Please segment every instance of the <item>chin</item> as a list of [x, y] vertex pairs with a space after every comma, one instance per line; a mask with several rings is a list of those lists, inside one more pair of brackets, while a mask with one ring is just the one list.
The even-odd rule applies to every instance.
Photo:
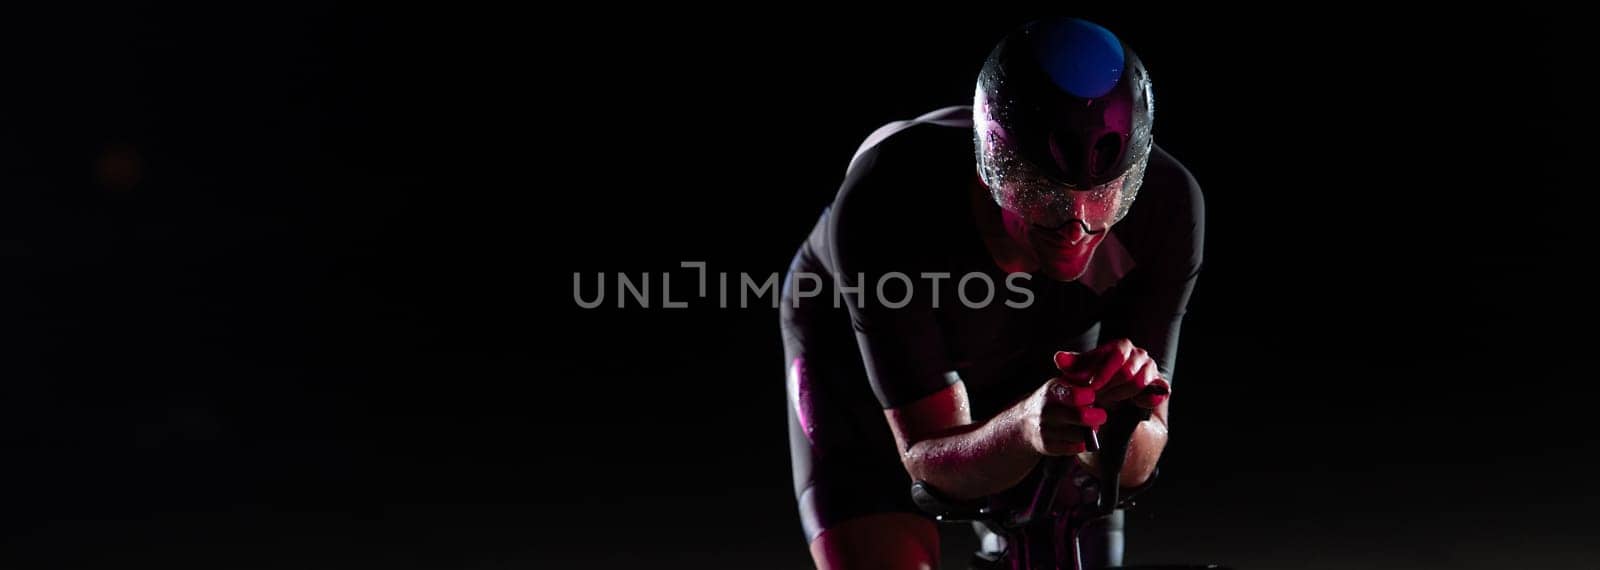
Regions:
[[1035, 250], [1041, 261], [1041, 267], [1046, 276], [1056, 281], [1074, 281], [1080, 278], [1085, 274], [1103, 235], [1097, 235], [1091, 237], [1085, 242], [1073, 247], [1046, 251]]
[[1075, 281], [1084, 275], [1087, 270], [1089, 257], [1060, 259], [1043, 264], [1042, 269], [1046, 276], [1056, 281]]

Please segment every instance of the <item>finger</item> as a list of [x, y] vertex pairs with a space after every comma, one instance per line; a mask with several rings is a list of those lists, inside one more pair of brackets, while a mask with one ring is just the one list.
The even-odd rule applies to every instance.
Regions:
[[1088, 435], [1088, 429], [1081, 427], [1073, 427], [1069, 428], [1057, 428], [1048, 430], [1043, 433], [1044, 455], [1071, 455], [1084, 452], [1087, 448], [1085, 441]]
[[1141, 349], [1136, 349], [1132, 357], [1114, 379], [1108, 384], [1099, 388], [1097, 402], [1115, 402], [1129, 399], [1144, 390], [1150, 380], [1160, 378], [1159, 369], [1155, 363]]
[[1095, 349], [1100, 353], [1102, 359], [1098, 365], [1091, 384], [1098, 389], [1102, 388], [1114, 378], [1119, 370], [1126, 364], [1134, 348], [1130, 341], [1123, 338]]
[[1063, 351], [1057, 351], [1054, 355], [1054, 362], [1058, 370], [1065, 372], [1069, 370], [1079, 355], [1075, 352]]
[[1043, 455], [1052, 456], [1068, 456], [1083, 453], [1086, 449], [1086, 445], [1082, 442], [1077, 442], [1073, 443], [1046, 443]]
[[1093, 403], [1096, 397], [1095, 391], [1087, 388], [1072, 385], [1058, 379], [1051, 379], [1049, 391], [1050, 399], [1053, 403], [1066, 407], [1077, 407], [1086, 406]]
[[1064, 351], [1057, 351], [1054, 356], [1054, 362], [1058, 370], [1063, 373], [1061, 378], [1071, 384], [1081, 386], [1088, 386], [1093, 379], [1086, 371], [1076, 368], [1086, 361], [1079, 353]]
[[1129, 397], [1138, 391], [1128, 389], [1139, 368], [1143, 363], [1139, 358], [1136, 350], [1121, 366], [1111, 373], [1110, 377], [1102, 380], [1096, 387], [1102, 401], [1117, 401]]
[[1149, 382], [1148, 386], [1136, 396], [1132, 400], [1136, 406], [1149, 409], [1153, 409], [1158, 407], [1168, 399], [1170, 395], [1170, 383], [1164, 379], [1157, 378]]
[[1061, 407], [1047, 411], [1040, 419], [1041, 425], [1049, 427], [1085, 426], [1090, 427], [1098, 427], [1107, 421], [1107, 413], [1105, 409], [1091, 406], [1082, 406], [1080, 407]]

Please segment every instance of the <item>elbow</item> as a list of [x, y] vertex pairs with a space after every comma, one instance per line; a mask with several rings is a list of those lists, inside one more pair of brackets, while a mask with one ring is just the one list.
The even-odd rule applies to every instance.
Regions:
[[1164, 422], [1157, 419], [1152, 419], [1141, 423], [1137, 429], [1131, 442], [1126, 461], [1118, 478], [1121, 486], [1125, 488], [1134, 488], [1144, 486], [1153, 475], [1165, 446], [1167, 439], [1167, 430]]
[[907, 445], [900, 454], [901, 463], [907, 474], [914, 481], [928, 481], [935, 478], [935, 474], [931, 472], [928, 454], [918, 441]]

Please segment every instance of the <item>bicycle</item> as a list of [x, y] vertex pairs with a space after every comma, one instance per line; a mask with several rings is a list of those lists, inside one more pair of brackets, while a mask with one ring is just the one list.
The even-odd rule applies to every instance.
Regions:
[[[983, 538], [981, 549], [972, 556], [973, 570], [1086, 570], [1096, 568], [1115, 568], [1149, 570], [1229, 569], [1218, 565], [1155, 565], [1121, 566], [1123, 546], [1121, 538], [1123, 511], [1133, 505], [1122, 493], [1119, 485], [1098, 485], [1087, 479], [1079, 487], [1087, 490], [1093, 501], [1060, 501], [1059, 492], [1070, 469], [1071, 457], [1050, 457], [1014, 490], [970, 501], [956, 501], [945, 498], [923, 481], [913, 482], [911, 493], [916, 505], [942, 523], [973, 523]], [[1098, 454], [1102, 473], [1120, 474], [1136, 426], [1150, 416], [1149, 410], [1131, 407], [1113, 413], [1098, 433], [1091, 432], [1085, 447]], [[1100, 446], [1099, 435], [1104, 435], [1110, 445]], [[1092, 539], [1094, 548], [1084, 549], [1084, 543]]]

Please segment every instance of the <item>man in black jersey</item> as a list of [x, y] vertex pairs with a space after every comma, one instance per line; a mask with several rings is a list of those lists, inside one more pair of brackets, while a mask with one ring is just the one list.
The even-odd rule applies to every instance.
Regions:
[[790, 264], [781, 306], [796, 496], [813, 559], [821, 568], [922, 568], [938, 566], [938, 535], [933, 521], [911, 504], [911, 480], [921, 480], [948, 498], [991, 496], [1016, 486], [1047, 456], [1073, 456], [1074, 482], [1100, 477], [1083, 442], [1118, 407], [1140, 406], [1153, 412], [1134, 432], [1119, 484], [1135, 489], [1150, 480], [1167, 437], [1167, 405], [1181, 319], [1201, 266], [1204, 207], [1197, 183], [1178, 161], [1151, 142], [1151, 83], [1136, 55], [1109, 31], [1079, 19], [1034, 21], [1002, 40], [980, 72], [973, 107], [952, 107], [886, 126], [870, 136], [850, 163], [844, 183]]

